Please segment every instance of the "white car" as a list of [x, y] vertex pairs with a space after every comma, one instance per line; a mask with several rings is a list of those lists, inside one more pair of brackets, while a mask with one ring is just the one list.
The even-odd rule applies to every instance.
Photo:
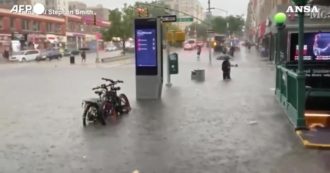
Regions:
[[192, 50], [196, 48], [196, 41], [197, 40], [192, 39], [188, 40], [184, 42], [184, 47], [183, 45], [184, 50]]
[[10, 58], [8, 59], [11, 61], [17, 61], [21, 62], [30, 61], [36, 60], [36, 58], [39, 54], [40, 56], [40, 51], [36, 50], [26, 50], [24, 51], [14, 52]]
[[109, 52], [114, 51], [119, 49], [115, 46], [109, 46], [105, 49], [108, 53]]

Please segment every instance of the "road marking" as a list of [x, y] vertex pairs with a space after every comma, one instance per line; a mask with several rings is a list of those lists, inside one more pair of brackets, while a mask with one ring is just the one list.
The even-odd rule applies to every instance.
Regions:
[[275, 91], [275, 88], [270, 88], [271, 91]]
[[135, 170], [131, 173], [141, 173], [137, 170]]

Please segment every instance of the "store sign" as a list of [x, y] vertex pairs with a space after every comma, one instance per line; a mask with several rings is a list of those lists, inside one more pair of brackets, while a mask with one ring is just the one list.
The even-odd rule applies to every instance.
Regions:
[[313, 12], [309, 14], [310, 18], [313, 19], [329, 19], [330, 17], [330, 11], [329, 11], [330, 9], [320, 9], [320, 11], [316, 13], [313, 13]]

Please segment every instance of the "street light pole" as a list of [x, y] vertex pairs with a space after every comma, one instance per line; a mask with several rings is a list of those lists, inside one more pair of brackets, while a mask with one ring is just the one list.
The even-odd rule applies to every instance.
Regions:
[[[212, 61], [212, 57], [211, 53], [212, 55], [211, 44], [211, 34], [210, 32], [208, 36], [209, 38], [208, 37], [209, 41], [208, 39], [209, 47], [209, 62], [211, 65]], [[209, 30], [210, 30], [212, 29], [211, 24], [212, 23], [211, 20], [211, 9], [210, 0], [208, 0], [208, 12], [209, 26]]]
[[99, 43], [98, 36], [99, 35], [95, 34], [96, 38], [96, 60], [95, 61], [96, 63], [100, 63], [99, 52]]
[[[298, 25], [299, 30], [298, 35], [299, 55], [298, 63], [297, 82], [297, 86], [298, 84], [297, 91], [297, 110], [298, 114], [297, 121], [297, 127], [299, 128], [303, 128], [306, 126], [305, 121], [304, 115], [305, 107], [305, 94], [306, 90], [305, 85], [305, 75], [303, 63], [304, 59], [303, 53], [304, 45], [304, 12], [300, 12], [298, 13], [299, 21], [299, 27]], [[298, 6], [304, 6], [307, 4], [308, 0], [291, 0]]]
[[283, 31], [285, 27], [286, 18], [286, 14], [285, 14], [281, 12], [275, 15], [275, 20], [277, 29], [276, 40], [276, 49], [275, 62], [276, 66], [279, 65], [280, 59], [281, 59], [282, 45]]

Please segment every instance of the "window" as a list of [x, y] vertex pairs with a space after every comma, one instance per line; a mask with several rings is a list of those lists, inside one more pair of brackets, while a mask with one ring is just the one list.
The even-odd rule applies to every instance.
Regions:
[[38, 51], [28, 51], [24, 54], [29, 55], [34, 54], [38, 54]]
[[33, 22], [33, 31], [39, 31], [40, 29], [40, 22], [34, 21]]
[[59, 24], [55, 24], [53, 25], [54, 29], [53, 27], [53, 32], [57, 33], [61, 31], [61, 26]]
[[22, 29], [25, 30], [29, 30], [29, 21], [24, 19], [22, 19]]
[[3, 18], [4, 17], [0, 16], [0, 29], [3, 29]]
[[30, 55], [33, 54], [33, 51], [28, 51], [24, 54], [26, 55]]
[[47, 23], [47, 32], [54, 32], [54, 24], [51, 23]]
[[11, 17], [10, 20], [10, 28], [13, 29], [15, 28], [15, 18]]

